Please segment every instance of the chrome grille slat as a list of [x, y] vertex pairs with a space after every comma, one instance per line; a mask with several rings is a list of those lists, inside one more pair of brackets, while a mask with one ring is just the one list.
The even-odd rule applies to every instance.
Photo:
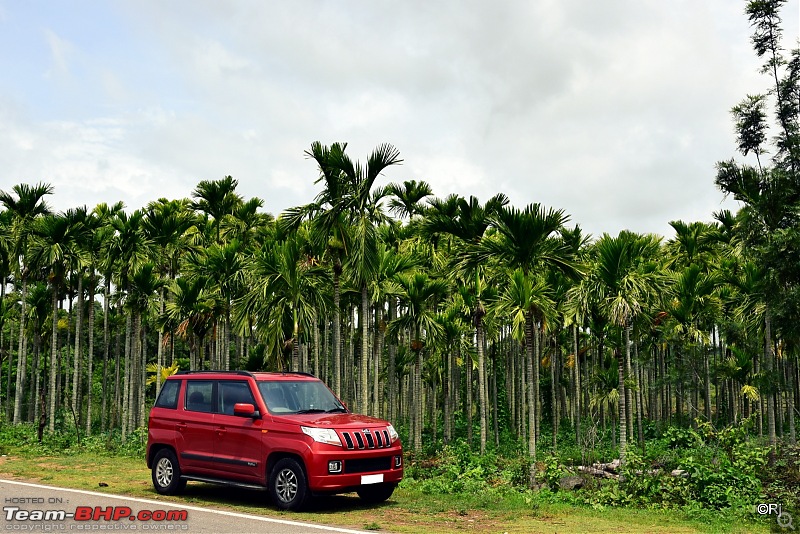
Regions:
[[387, 429], [375, 429], [370, 431], [368, 428], [361, 431], [349, 430], [340, 430], [339, 432], [343, 440], [343, 445], [345, 449], [350, 450], [360, 449], [361, 450], [366, 449], [387, 448], [391, 446], [391, 441]]
[[346, 443], [347, 449], [354, 449], [354, 444], [352, 439], [349, 433], [347, 432], [342, 432], [342, 434], [344, 438]]

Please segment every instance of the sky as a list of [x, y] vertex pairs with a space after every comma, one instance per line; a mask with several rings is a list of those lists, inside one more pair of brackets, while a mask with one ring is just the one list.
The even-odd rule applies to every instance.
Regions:
[[[430, 182], [436, 196], [473, 195], [483, 201], [502, 191], [517, 208], [536, 202], [565, 212], [574, 224], [593, 236], [627, 230], [673, 236], [669, 221], [712, 221], [714, 211], [738, 208], [714, 186], [715, 162], [737, 157], [731, 108], [748, 95], [767, 91], [769, 79], [758, 72], [761, 62], [752, 51], [744, 0], [549, 0], [492, 2], [468, 0], [420, 1], [326, 1], [0, 0], [0, 189], [7, 191], [15, 184], [45, 182], [55, 186], [48, 203], [56, 210], [122, 200], [130, 211], [158, 198], [188, 198], [199, 181], [234, 176], [242, 196], [262, 198], [265, 211], [277, 215], [287, 208], [311, 202], [320, 189], [316, 164], [304, 155], [313, 142], [346, 142], [351, 159], [365, 162], [375, 146], [391, 142], [399, 151], [404, 164], [388, 168], [377, 184], [414, 180]], [[800, 1], [790, 0], [783, 10], [785, 48], [796, 47], [800, 17]]]

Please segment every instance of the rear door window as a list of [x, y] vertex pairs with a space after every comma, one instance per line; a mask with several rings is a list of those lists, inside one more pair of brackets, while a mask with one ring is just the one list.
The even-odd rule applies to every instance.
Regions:
[[213, 411], [213, 381], [188, 380], [186, 388], [186, 410], [209, 413]]
[[176, 380], [171, 380], [164, 383], [162, 387], [158, 398], [155, 404], [155, 406], [162, 408], [176, 409], [178, 404], [178, 395], [181, 382]]

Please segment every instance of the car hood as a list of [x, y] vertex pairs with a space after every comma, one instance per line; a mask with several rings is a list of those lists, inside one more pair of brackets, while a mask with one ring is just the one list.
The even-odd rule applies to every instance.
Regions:
[[277, 422], [288, 423], [303, 424], [329, 428], [372, 428], [379, 427], [384, 428], [390, 424], [387, 421], [370, 416], [358, 414], [346, 413], [324, 414], [326, 413], [314, 413], [310, 414], [303, 414], [274, 416], [273, 420]]

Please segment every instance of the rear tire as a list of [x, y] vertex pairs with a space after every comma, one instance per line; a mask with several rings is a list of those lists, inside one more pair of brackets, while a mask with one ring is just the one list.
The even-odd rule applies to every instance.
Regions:
[[304, 469], [299, 462], [292, 458], [284, 458], [277, 462], [270, 473], [269, 492], [276, 506], [282, 510], [299, 511], [305, 505], [309, 495]]
[[186, 480], [181, 478], [181, 470], [175, 454], [169, 449], [162, 449], [156, 455], [153, 461], [152, 468], [152, 479], [155, 490], [160, 494], [171, 495], [181, 492], [186, 487]]
[[385, 483], [381, 484], [364, 486], [357, 490], [357, 494], [359, 495], [360, 499], [369, 504], [377, 504], [385, 501], [391, 497], [397, 485], [392, 483]]

